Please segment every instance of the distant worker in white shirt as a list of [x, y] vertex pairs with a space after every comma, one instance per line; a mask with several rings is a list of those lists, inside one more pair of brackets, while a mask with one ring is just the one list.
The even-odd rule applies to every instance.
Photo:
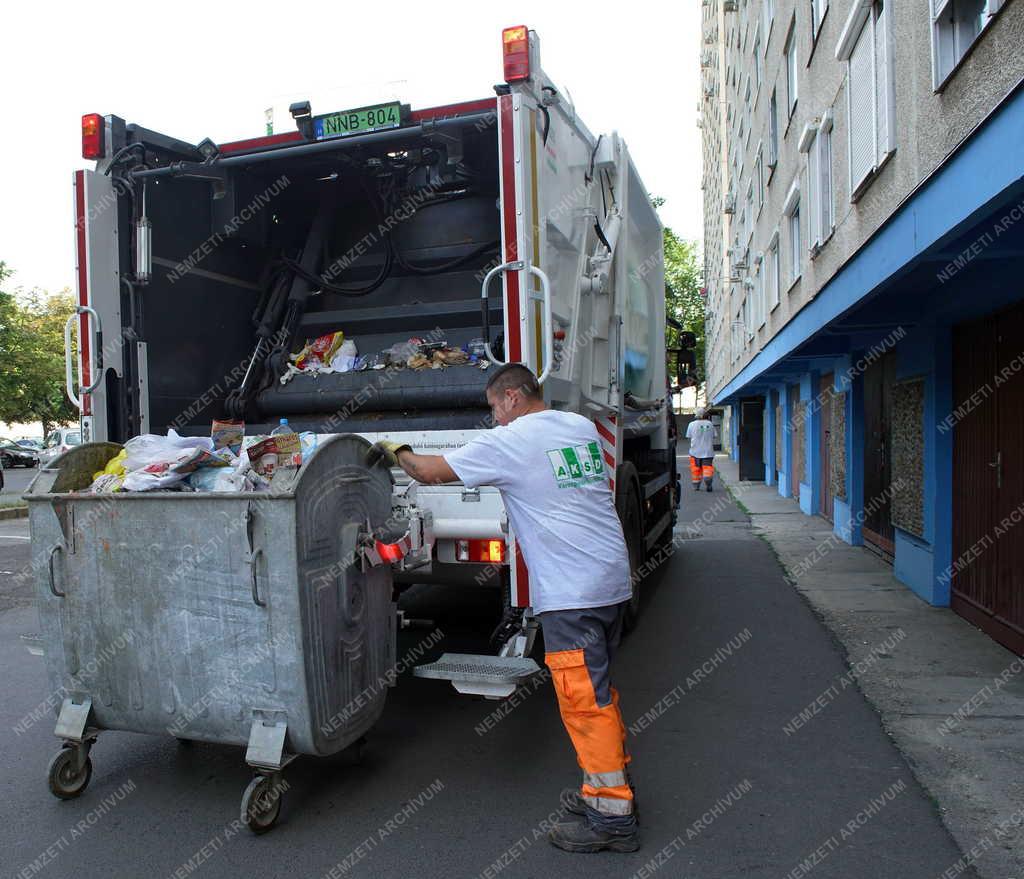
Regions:
[[571, 852], [617, 851], [630, 852], [640, 848], [633, 790], [627, 772], [626, 734], [617, 693], [610, 683], [610, 664], [620, 638], [625, 605], [632, 592], [627, 550], [594, 423], [580, 414], [548, 409], [534, 373], [520, 364], [507, 364], [497, 369], [487, 382], [486, 397], [498, 426], [483, 432], [463, 447], [442, 455], [416, 455], [407, 444], [378, 441], [368, 455], [368, 462], [384, 461], [423, 483], [462, 482], [468, 489], [487, 484], [498, 488], [529, 570], [531, 605], [543, 628], [546, 655], [563, 722], [573, 743], [583, 775], [581, 788], [562, 792], [562, 810], [575, 816], [554, 826], [548, 836], [555, 846]]
[[691, 477], [694, 490], [700, 490], [702, 478], [708, 492], [712, 492], [712, 485], [714, 474], [714, 427], [711, 421], [706, 418], [706, 413], [704, 409], [698, 409], [695, 414], [697, 418], [688, 425], [686, 432], [686, 437], [690, 442], [689, 452]]

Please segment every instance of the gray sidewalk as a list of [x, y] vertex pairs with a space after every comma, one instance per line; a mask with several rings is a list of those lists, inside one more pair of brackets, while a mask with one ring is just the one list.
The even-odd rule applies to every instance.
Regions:
[[755, 532], [770, 545], [786, 571], [789, 580], [846, 650], [850, 675], [792, 719], [789, 729], [793, 734], [825, 710], [838, 691], [855, 682], [880, 714], [885, 728], [909, 762], [922, 785], [933, 796], [948, 827], [964, 853], [964, 863], [973, 862], [980, 876], [1000, 879], [1024, 876], [1024, 669], [1024, 662], [948, 609], [930, 607], [894, 578], [892, 569], [866, 549], [850, 546], [833, 535], [831, 524], [821, 517], [804, 515], [795, 501], [778, 496], [776, 487], [739, 480], [736, 462], [721, 454], [715, 460], [717, 473], [749, 516]]

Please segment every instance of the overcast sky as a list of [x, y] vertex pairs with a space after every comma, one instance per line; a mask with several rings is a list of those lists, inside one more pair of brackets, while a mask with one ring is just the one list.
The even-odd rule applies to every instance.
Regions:
[[595, 134], [617, 129], [627, 142], [647, 190], [666, 199], [661, 219], [685, 238], [701, 239], [700, 138], [696, 123], [699, 83], [700, 3], [696, 0], [612, 2], [555, 0], [501, 4], [473, 2], [308, 3], [255, 2], [150, 7], [131, 3], [95, 7], [63, 2], [6, 4], [3, 15], [4, 46], [0, 56], [0, 259], [16, 271], [13, 284], [55, 290], [73, 286], [72, 171], [88, 165], [80, 156], [80, 115], [90, 112], [110, 114], [194, 143], [207, 136], [220, 143], [263, 134], [265, 108], [275, 109], [275, 132], [295, 129], [286, 107], [294, 100], [311, 99], [315, 114], [397, 98], [418, 108], [493, 95], [492, 85], [501, 80], [501, 28], [523, 23], [539, 33], [543, 68], [562, 89], [570, 94], [582, 119]]

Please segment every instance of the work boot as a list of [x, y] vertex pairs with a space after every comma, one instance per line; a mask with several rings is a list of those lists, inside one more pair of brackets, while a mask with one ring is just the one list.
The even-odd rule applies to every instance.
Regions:
[[701, 482], [696, 482], [692, 484], [695, 491], [699, 491], [701, 486]]
[[559, 821], [548, 833], [549, 841], [555, 846], [563, 850], [576, 853], [586, 853], [606, 850], [618, 852], [634, 852], [640, 848], [639, 834], [635, 824], [631, 830], [624, 832], [616, 832], [592, 827], [587, 819]]
[[712, 481], [710, 480], [706, 480], [706, 488], [707, 492], [712, 492]]

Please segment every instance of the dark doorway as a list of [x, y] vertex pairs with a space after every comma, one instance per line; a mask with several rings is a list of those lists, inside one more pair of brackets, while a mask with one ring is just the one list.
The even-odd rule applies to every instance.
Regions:
[[891, 468], [891, 403], [896, 367], [895, 352], [889, 351], [870, 365], [864, 373], [864, 392], [863, 396], [865, 437], [864, 444], [864, 503], [863, 536], [866, 545], [891, 562], [894, 556], [894, 530], [890, 516]]
[[739, 451], [739, 476], [740, 480], [765, 481], [765, 468], [763, 455], [764, 441], [764, 397], [753, 397], [740, 400]]
[[[953, 422], [953, 560], [951, 604], [954, 610], [1014, 652], [1024, 655], [1024, 538], [1017, 532], [1024, 495], [1024, 466], [1020, 455], [1024, 444], [1024, 378], [1020, 368], [1021, 353], [1024, 348], [1024, 305], [954, 329], [953, 411], [949, 420]], [[946, 414], [939, 413], [940, 426]]]
[[829, 521], [833, 522], [833, 498], [831, 482], [831, 450], [830, 445], [832, 418], [834, 374], [830, 373], [821, 377], [819, 397], [820, 404], [819, 408], [820, 416], [820, 495], [819, 499], [821, 515]]
[[775, 426], [774, 439], [774, 452], [771, 463], [773, 474], [773, 483], [777, 485], [779, 476], [779, 469], [782, 456], [782, 448], [781, 448], [783, 432], [781, 423], [782, 417], [778, 391], [772, 390], [770, 393], [770, 404], [774, 419]]
[[790, 438], [790, 456], [788, 478], [790, 487], [791, 497], [799, 502], [800, 496], [800, 484], [803, 474], [804, 444], [804, 408], [800, 402], [800, 389], [798, 384], [788, 386], [787, 390], [788, 406], [788, 423]]

